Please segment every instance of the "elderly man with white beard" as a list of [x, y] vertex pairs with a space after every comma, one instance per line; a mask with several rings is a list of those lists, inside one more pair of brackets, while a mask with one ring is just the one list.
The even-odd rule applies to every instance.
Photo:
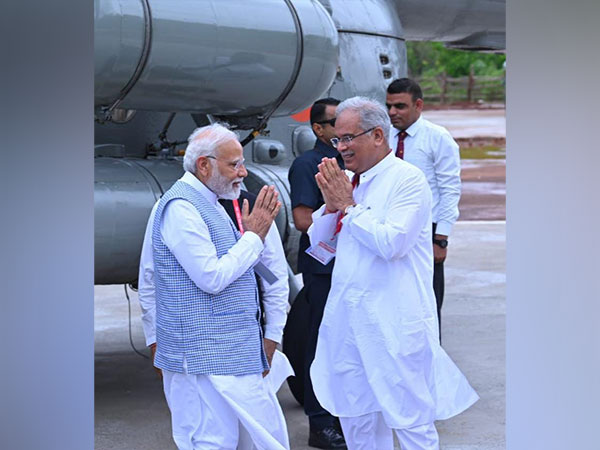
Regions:
[[[287, 299], [287, 268], [280, 242], [271, 245], [280, 238], [272, 222], [281, 206], [273, 186], [262, 188], [250, 213], [247, 199], [236, 213], [240, 234], [217, 199], [238, 200], [242, 180], [247, 174], [240, 144], [235, 134], [218, 123], [195, 130], [190, 137], [183, 164], [186, 172], [158, 201], [150, 216], [140, 262], [140, 303], [144, 312], [144, 333], [153, 350], [155, 368], [162, 370], [165, 396], [171, 412], [174, 441], [179, 449], [225, 449], [248, 448], [288, 449], [289, 445], [284, 416], [268, 378], [262, 378], [267, 374], [285, 322]], [[264, 297], [267, 322], [263, 336], [255, 270], [264, 277], [270, 276], [272, 286]]]
[[326, 203], [313, 214], [313, 224], [310, 230], [311, 254], [325, 262], [335, 255], [332, 283], [319, 332], [315, 358], [310, 371], [315, 393], [322, 406], [340, 419], [348, 449], [393, 450], [393, 431], [397, 435], [403, 450], [438, 450], [439, 440], [433, 421], [453, 417], [472, 405], [478, 397], [465, 378], [439, 344], [435, 299], [432, 286], [433, 262], [431, 239], [431, 207], [432, 195], [424, 175], [418, 168], [394, 156], [388, 144], [390, 121], [386, 109], [376, 101], [356, 96], [337, 106], [335, 132], [332, 143], [342, 155], [346, 169], [354, 173], [351, 181], [333, 158], [324, 158], [315, 177]]

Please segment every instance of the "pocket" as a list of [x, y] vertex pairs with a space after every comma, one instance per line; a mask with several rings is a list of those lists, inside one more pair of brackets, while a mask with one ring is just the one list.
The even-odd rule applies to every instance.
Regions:
[[212, 316], [230, 316], [253, 313], [258, 310], [257, 293], [255, 288], [251, 287], [240, 287], [233, 285], [229, 286], [219, 294], [212, 298], [211, 307]]

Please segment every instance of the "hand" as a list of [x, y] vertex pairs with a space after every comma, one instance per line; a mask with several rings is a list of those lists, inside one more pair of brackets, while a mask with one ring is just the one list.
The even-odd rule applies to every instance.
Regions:
[[[152, 363], [154, 366], [154, 362], [156, 350], [156, 343], [154, 343], [150, 345], [151, 353], [151, 357]], [[161, 378], [161, 381], [163, 377], [161, 368], [153, 367], [157, 374], [160, 380]]]
[[343, 171], [339, 167], [335, 158], [323, 158], [321, 163], [318, 165], [319, 171], [315, 176], [316, 181], [323, 195], [325, 201], [326, 207], [329, 211], [342, 211], [347, 207], [355, 204], [352, 193], [353, 189], [351, 182]]
[[[278, 343], [272, 340], [265, 338], [263, 340], [263, 344], [265, 352], [269, 366], [271, 366], [274, 353], [277, 347]], [[265, 370], [263, 373], [263, 377], [265, 377], [269, 372], [269, 370]]]
[[[447, 246], [446, 248], [442, 248], [436, 244], [434, 242], [433, 247], [434, 259], [434, 263], [442, 263], [445, 261], [447, 254]], [[447, 239], [448, 237], [449, 236], [436, 234], [435, 233], [434, 238], [438, 240]]]
[[242, 208], [242, 222], [246, 231], [251, 231], [255, 233], [264, 241], [272, 223], [278, 212], [281, 207], [281, 203], [277, 200], [278, 194], [275, 190], [274, 186], [263, 186], [258, 195], [255, 204], [251, 213], [249, 213], [249, 204], [247, 199], [244, 200]]

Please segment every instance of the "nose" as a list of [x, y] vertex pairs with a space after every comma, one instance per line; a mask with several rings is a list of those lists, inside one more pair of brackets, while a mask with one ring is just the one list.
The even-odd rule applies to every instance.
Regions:
[[238, 170], [238, 175], [243, 178], [245, 178], [248, 174], [247, 170], [244, 164], [242, 164]]
[[336, 150], [341, 153], [341, 152], [344, 148], [348, 148], [349, 147], [349, 143], [343, 142], [344, 141], [340, 141], [337, 143]]

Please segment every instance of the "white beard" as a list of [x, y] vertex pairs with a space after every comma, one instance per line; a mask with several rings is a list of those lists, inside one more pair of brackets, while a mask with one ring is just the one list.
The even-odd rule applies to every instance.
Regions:
[[238, 199], [240, 195], [241, 190], [241, 186], [233, 187], [235, 186], [230, 186], [228, 191], [217, 195], [221, 199], [231, 200]]
[[213, 175], [206, 183], [207, 187], [219, 197], [217, 198], [231, 200], [236, 199], [240, 196], [241, 187], [232, 185], [235, 183], [241, 183], [243, 179], [242, 178], [238, 178], [232, 181], [229, 180], [220, 174], [217, 167], [213, 167]]

